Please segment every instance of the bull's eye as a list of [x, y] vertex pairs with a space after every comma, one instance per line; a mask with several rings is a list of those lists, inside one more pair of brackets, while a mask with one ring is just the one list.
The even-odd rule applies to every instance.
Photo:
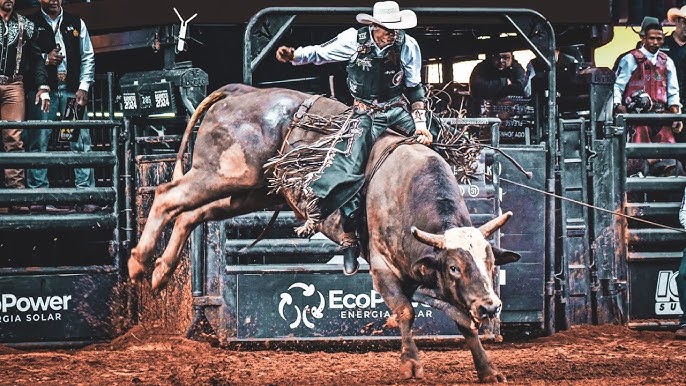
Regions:
[[455, 274], [459, 274], [459, 269], [455, 266], [450, 266], [449, 268], [451, 273]]

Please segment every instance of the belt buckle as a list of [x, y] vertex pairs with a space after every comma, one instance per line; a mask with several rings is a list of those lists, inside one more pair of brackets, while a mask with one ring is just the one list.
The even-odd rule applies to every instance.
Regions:
[[58, 72], [57, 75], [58, 81], [62, 83], [66, 82], [67, 73], [62, 72]]

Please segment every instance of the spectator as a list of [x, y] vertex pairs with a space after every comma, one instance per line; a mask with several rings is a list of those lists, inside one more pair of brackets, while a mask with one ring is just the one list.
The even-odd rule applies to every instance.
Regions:
[[[677, 291], [678, 293], [680, 306], [682, 310], [682, 314], [680, 318], [678, 328], [675, 334], [675, 338], [678, 339], [686, 340], [686, 249], [684, 249], [680, 263], [676, 279]], [[679, 213], [679, 220], [683, 228], [686, 228], [686, 189], [685, 189]]]
[[493, 102], [508, 96], [524, 96], [527, 82], [526, 74], [524, 68], [515, 60], [512, 52], [490, 54], [489, 57], [475, 66], [470, 77], [470, 93], [477, 107], [489, 102]]
[[[426, 125], [425, 93], [421, 79], [421, 51], [416, 41], [403, 30], [415, 27], [418, 22], [415, 13], [409, 10], [400, 11], [397, 3], [393, 1], [382, 1], [374, 4], [372, 15], [362, 13], [357, 15], [357, 21], [365, 26], [359, 29], [349, 28], [325, 44], [295, 48], [282, 46], [277, 49], [276, 56], [277, 60], [295, 65], [347, 62], [348, 85], [354, 99], [356, 127], [361, 132], [349, 146], [344, 140], [336, 144], [342, 154], [333, 158], [332, 162], [311, 185], [322, 220], [340, 207], [344, 233], [342, 245], [346, 248], [344, 252], [344, 273], [350, 275], [357, 271], [358, 242], [355, 230], [361, 226], [360, 219], [361, 191], [366, 163], [373, 143], [384, 130], [390, 126], [408, 135], [417, 134], [419, 142], [429, 146], [433, 138]], [[405, 103], [403, 95], [409, 100], [410, 106]]]
[[[29, 111], [29, 118], [39, 120], [56, 120], [58, 113], [65, 114], [68, 98], [75, 98], [76, 103], [85, 108], [88, 101], [88, 91], [94, 81], [94, 52], [85, 23], [78, 17], [63, 11], [62, 0], [40, 0], [40, 10], [29, 17], [38, 27], [39, 35], [38, 42], [47, 70], [50, 88], [51, 109], [47, 112], [34, 108]], [[25, 130], [24, 137], [29, 152], [43, 152], [47, 150], [52, 129]], [[27, 184], [29, 188], [43, 188], [49, 186], [47, 169], [27, 169]], [[95, 186], [94, 172], [92, 168], [74, 168], [75, 188], [87, 188]], [[89, 129], [81, 129], [76, 140], [70, 142], [70, 150], [80, 152], [91, 152], [91, 138]], [[90, 212], [98, 209], [96, 205], [86, 204], [81, 209]], [[83, 119], [88, 119], [85, 112]], [[45, 207], [47, 211], [53, 207]]]
[[[561, 52], [559, 48], [555, 48], [556, 81], [558, 95], [562, 93], [562, 89], [569, 87], [576, 74], [579, 63], [575, 58], [570, 55]], [[548, 80], [547, 76], [543, 76], [544, 68], [542, 62], [539, 58], [534, 58], [527, 64], [526, 73], [527, 82], [524, 91], [524, 95], [528, 97], [536, 90], [545, 86]], [[537, 82], [533, 79], [541, 80], [539, 88], [536, 87]]]
[[672, 59], [675, 64], [680, 93], [680, 101], [683, 106], [686, 101], [686, 5], [681, 8], [671, 8], [667, 13], [667, 17], [669, 21], [675, 23], [675, 29], [672, 34], [665, 37], [664, 43], [661, 49]]
[[[682, 106], [679, 100], [679, 87], [674, 63], [670, 57], [660, 50], [664, 40], [664, 34], [658, 19], [653, 17], [644, 17], [639, 34], [642, 44], [641, 48], [632, 50], [621, 58], [617, 66], [613, 97], [614, 103], [614, 109], [616, 113], [638, 112], [643, 113], [661, 113], [668, 112], [679, 114]], [[682, 122], [673, 122], [671, 126], [660, 126], [638, 125], [632, 128], [628, 141], [636, 143], [675, 143], [674, 133], [680, 132], [683, 127]], [[659, 168], [678, 167], [671, 159], [671, 165], [656, 159], [652, 159], [647, 161], [651, 168], [650, 174], [655, 175], [663, 174]], [[635, 162], [631, 160], [627, 164], [627, 172], [632, 175], [642, 169], [642, 162]]]
[[[686, 102], [686, 5], [681, 8], [672, 8], [667, 11], [667, 19], [675, 24], [675, 29], [670, 35], [665, 37], [665, 42], [661, 49], [672, 59], [675, 65], [677, 77], [679, 85], [680, 95], [680, 101], [683, 107]], [[681, 143], [686, 143], [686, 132], [675, 133], [675, 141]], [[686, 161], [686, 158], [681, 158], [680, 161], [683, 165]]]
[[[7, 60], [0, 61], [0, 119], [4, 121], [23, 121], [25, 117], [25, 99], [24, 82], [30, 79], [24, 75], [33, 74], [35, 78], [31, 83], [37, 85], [37, 92], [33, 93], [35, 104], [44, 111], [48, 111], [50, 102], [48, 95], [49, 89], [46, 70], [37, 45], [37, 38], [38, 32], [34, 23], [23, 16], [16, 13], [14, 9], [15, 0], [3, 0], [0, 4], [0, 16], [4, 20], [0, 27], [0, 31], [5, 38], [0, 39], [0, 55]], [[24, 145], [21, 138], [23, 130], [17, 128], [13, 129], [2, 129], [2, 140], [5, 152], [24, 152]], [[5, 188], [25, 188], [23, 169], [5, 169]], [[13, 207], [12, 210], [23, 210], [28, 208]]]

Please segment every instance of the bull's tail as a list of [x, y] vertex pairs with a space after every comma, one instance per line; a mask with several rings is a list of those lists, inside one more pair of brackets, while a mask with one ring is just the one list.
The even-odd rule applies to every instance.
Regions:
[[212, 105], [228, 96], [227, 92], [223, 90], [217, 90], [208, 96], [200, 103], [191, 117], [188, 123], [182, 138], [176, 160], [172, 180], [175, 180], [183, 176], [183, 155], [186, 150], [193, 128], [199, 119]]

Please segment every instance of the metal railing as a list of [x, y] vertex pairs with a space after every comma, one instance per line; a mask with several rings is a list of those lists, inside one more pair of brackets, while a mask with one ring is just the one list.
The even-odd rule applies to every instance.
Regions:
[[[120, 233], [120, 211], [122, 191], [120, 184], [120, 171], [123, 157], [120, 153], [122, 146], [121, 120], [114, 119], [114, 104], [113, 73], [96, 75], [96, 81], [101, 87], [92, 92], [89, 106], [94, 116], [108, 117], [110, 119], [71, 121], [67, 122], [29, 120], [21, 122], [0, 121], [0, 129], [17, 128], [24, 130], [53, 129], [68, 127], [86, 129], [101, 133], [109, 143], [103, 145], [104, 151], [77, 152], [72, 151], [20, 152], [0, 152], [0, 168], [20, 169], [41, 168], [58, 168], [91, 167], [103, 171], [105, 178], [97, 179], [98, 186], [90, 188], [65, 187], [26, 189], [0, 188], [0, 207], [29, 207], [33, 205], [42, 205], [67, 206], [90, 204], [98, 204], [102, 210], [91, 212], [64, 211], [57, 213], [18, 211], [0, 214], [0, 231], [15, 231], [21, 230], [41, 232], [51, 230], [113, 230], [108, 248], [110, 260], [105, 269], [109, 271], [116, 271], [120, 269], [119, 249], [121, 244]], [[104, 266], [96, 264], [80, 266], [62, 267], [58, 271], [80, 272], [96, 270], [102, 271]], [[24, 267], [0, 268], [0, 274], [19, 273], [25, 271]], [[99, 91], [101, 95], [93, 95]]]

